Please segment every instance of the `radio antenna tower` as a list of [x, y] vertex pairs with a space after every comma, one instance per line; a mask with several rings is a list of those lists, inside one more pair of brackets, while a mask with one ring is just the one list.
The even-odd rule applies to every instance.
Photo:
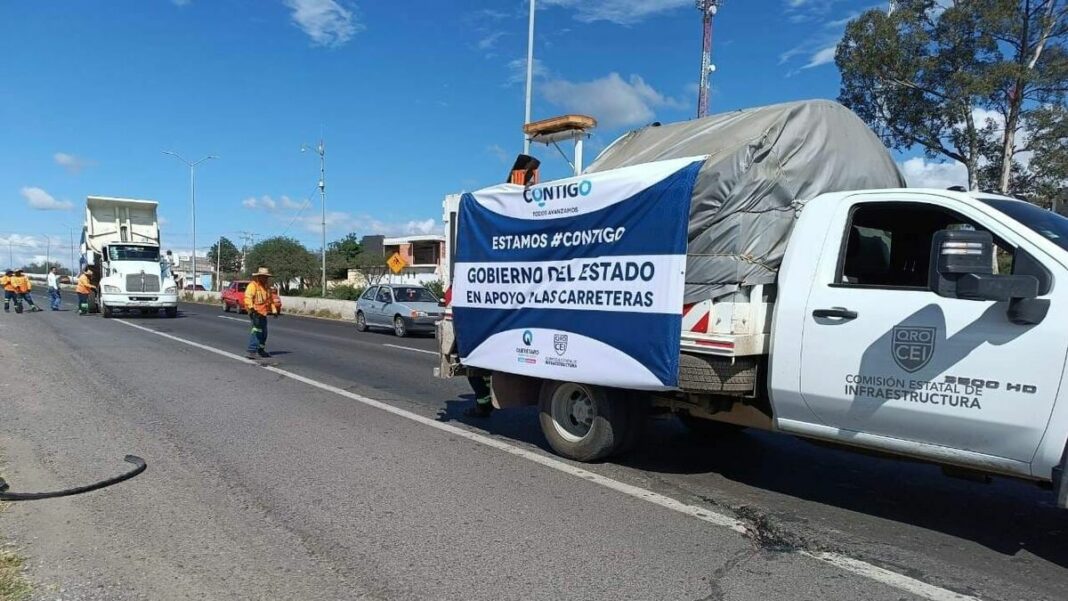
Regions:
[[697, 117], [699, 118], [707, 116], [709, 108], [709, 102], [711, 74], [716, 68], [711, 62], [712, 40], [712, 28], [713, 18], [718, 11], [720, 0], [696, 0], [696, 8], [701, 11], [703, 24], [703, 41]]

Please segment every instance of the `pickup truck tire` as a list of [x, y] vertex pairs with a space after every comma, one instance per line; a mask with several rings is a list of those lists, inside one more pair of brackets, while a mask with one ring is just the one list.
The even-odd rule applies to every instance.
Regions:
[[224, 301], [223, 306], [224, 312], [229, 313], [231, 309], [231, 308], [229, 303]]
[[607, 390], [603, 387], [568, 382], [546, 381], [542, 385], [539, 397], [539, 419], [542, 431], [553, 450], [562, 456], [576, 461], [591, 462], [605, 458], [622, 448], [627, 440], [628, 430], [632, 424], [629, 399], [622, 393], [610, 398]]
[[393, 330], [396, 337], [402, 338], [407, 335], [407, 326], [402, 316], [398, 315], [394, 317], [393, 326]]
[[687, 391], [725, 393], [742, 393], [755, 391], [757, 385], [758, 365], [756, 360], [741, 358], [731, 360], [717, 357], [692, 355], [684, 353], [680, 355], [679, 382], [680, 388]]
[[355, 318], [355, 327], [358, 332], [366, 332], [368, 328], [365, 315], [362, 311], [357, 311]]

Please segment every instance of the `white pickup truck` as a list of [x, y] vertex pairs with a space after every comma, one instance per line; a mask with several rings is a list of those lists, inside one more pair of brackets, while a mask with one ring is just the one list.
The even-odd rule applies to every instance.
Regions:
[[168, 317], [176, 317], [178, 303], [177, 288], [170, 271], [161, 265], [160, 234], [156, 201], [94, 196], [89, 196], [86, 205], [86, 215], [82, 238], [83, 265], [93, 268], [93, 277], [98, 293], [96, 302], [103, 316], [109, 318], [117, 311], [162, 312]]
[[[1029, 480], [1055, 491], [1057, 506], [1068, 507], [1068, 479], [1062, 477], [1068, 458], [1068, 392], [1064, 388], [1068, 350], [1068, 219], [1023, 201], [992, 195], [945, 190], [882, 188], [817, 194], [802, 203], [790, 204], [788, 234], [769, 245], [780, 259], [766, 280], [756, 285], [743, 281], [683, 306], [678, 385], [674, 390], [648, 392], [544, 379], [500, 371], [489, 374], [461, 365], [449, 311], [439, 324], [440, 376], [491, 375], [496, 406], [539, 405], [542, 431], [556, 453], [575, 460], [594, 461], [628, 449], [637, 437], [648, 412], [674, 412], [692, 429], [712, 436], [733, 428], [755, 428], [940, 464], [948, 473], [969, 476], [1001, 475]], [[461, 196], [445, 198], [446, 259], [452, 266]], [[785, 160], [769, 170], [788, 189]], [[691, 218], [690, 256], [701, 231]], [[737, 189], [760, 190], [762, 174], [755, 175], [755, 187], [724, 183]], [[738, 244], [752, 249], [763, 228]], [[747, 176], [756, 168], [745, 164], [737, 171]], [[744, 157], [757, 152], [742, 148]]]
[[[540, 403], [542, 429], [554, 450], [571, 459], [596, 460], [622, 450], [633, 438], [648, 405], [677, 412], [691, 427], [709, 429], [699, 420], [772, 430], [964, 468], [979, 473], [1013, 476], [1055, 487], [1059, 506], [1068, 503], [1068, 481], [1062, 479], [1068, 435], [1068, 394], [1063, 392], [1068, 339], [1068, 219], [1020, 200], [942, 190], [893, 189], [827, 194], [806, 202], [790, 237], [776, 284], [746, 288], [709, 306], [705, 331], [684, 331], [679, 391], [664, 393], [642, 393], [495, 373], [492, 386], [499, 406]], [[457, 373], [449, 321], [440, 325], [445, 373]]]

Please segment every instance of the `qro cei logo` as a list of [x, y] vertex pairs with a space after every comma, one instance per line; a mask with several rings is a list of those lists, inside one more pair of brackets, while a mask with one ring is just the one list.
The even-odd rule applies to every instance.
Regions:
[[926, 366], [934, 354], [937, 328], [932, 327], [910, 326], [895, 326], [892, 332], [892, 344], [891, 353], [896, 364], [908, 373], [916, 372]]
[[524, 345], [528, 346], [532, 345], [533, 341], [533, 333], [529, 330], [525, 330], [522, 335], [522, 340]]
[[530, 187], [524, 190], [523, 195], [525, 202], [530, 203], [535, 203], [540, 207], [544, 207], [546, 203], [551, 200], [559, 200], [589, 195], [592, 190], [592, 182], [589, 180], [583, 180], [579, 182], [552, 184], [535, 187]]

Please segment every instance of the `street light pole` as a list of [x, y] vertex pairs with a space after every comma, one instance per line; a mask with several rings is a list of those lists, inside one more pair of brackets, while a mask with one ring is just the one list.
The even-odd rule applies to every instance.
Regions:
[[[533, 72], [533, 57], [534, 35], [535, 13], [535, 0], [529, 0], [528, 37], [526, 84], [525, 113], [525, 118], [524, 125], [531, 123], [532, 82]], [[524, 131], [524, 140], [523, 153], [529, 155], [530, 143], [529, 135], [528, 137]]]
[[205, 161], [220, 158], [213, 155], [209, 155], [194, 162], [190, 162], [177, 153], [172, 151], [163, 151], [164, 153], [172, 156], [188, 166], [190, 171], [190, 187], [192, 230], [192, 268], [193, 290], [195, 294], [196, 288], [197, 277], [196, 264], [196, 221], [195, 188], [195, 167]]
[[[320, 175], [318, 186], [320, 192], [322, 209], [321, 234], [321, 271], [322, 295], [325, 299], [327, 290], [326, 269], [326, 215], [325, 204], [326, 200], [325, 187], [325, 144], [322, 136], [315, 150], [320, 158]], [[302, 145], [301, 152], [305, 152], [310, 148], [306, 145]]]

